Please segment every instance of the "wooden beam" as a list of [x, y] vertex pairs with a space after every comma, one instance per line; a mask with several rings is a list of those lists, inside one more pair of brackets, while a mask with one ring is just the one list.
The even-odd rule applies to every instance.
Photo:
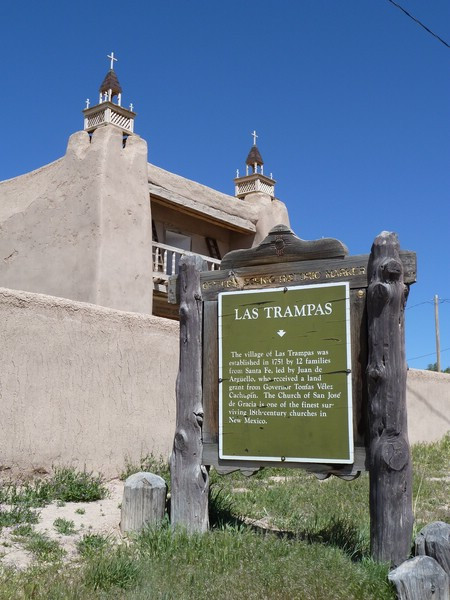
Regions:
[[189, 199], [185, 197], [160, 187], [153, 184], [149, 184], [150, 200], [162, 206], [166, 206], [194, 217], [213, 224], [220, 227], [243, 234], [250, 235], [256, 233], [256, 224], [249, 220], [212, 207]]
[[285, 462], [273, 462], [253, 460], [246, 460], [244, 464], [242, 461], [230, 459], [222, 460], [218, 458], [218, 441], [216, 440], [204, 441], [203, 446], [203, 464], [213, 466], [219, 470], [227, 468], [229, 472], [245, 469], [257, 470], [261, 468], [267, 468], [271, 467], [280, 468], [300, 468], [313, 473], [325, 473], [334, 475], [338, 477], [350, 476], [354, 478], [361, 472], [366, 471], [366, 452], [364, 446], [355, 446], [354, 450], [355, 454], [354, 464], [344, 465], [317, 463]]
[[[369, 255], [365, 254], [332, 259], [296, 261], [228, 269], [223, 269], [212, 271], [202, 272], [201, 277], [202, 296], [204, 300], [216, 300], [219, 293], [225, 291], [234, 291], [252, 289], [264, 289], [268, 288], [348, 281], [351, 289], [367, 288], [368, 267]], [[404, 272], [404, 283], [409, 284], [416, 282], [416, 253], [407, 251], [400, 251], [400, 257]], [[179, 300], [177, 293], [177, 276], [173, 276], [169, 279], [168, 294], [168, 302], [177, 304]]]

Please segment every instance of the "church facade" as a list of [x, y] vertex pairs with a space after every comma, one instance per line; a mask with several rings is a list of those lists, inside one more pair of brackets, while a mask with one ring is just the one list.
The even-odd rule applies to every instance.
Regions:
[[210, 269], [218, 268], [222, 256], [233, 249], [250, 247], [259, 243], [275, 224], [289, 224], [287, 209], [274, 195], [275, 181], [263, 174], [263, 163], [255, 139], [247, 160], [247, 175], [235, 179], [236, 197], [228, 195], [148, 163], [146, 142], [134, 133], [135, 111], [122, 105], [122, 90], [114, 68], [115, 57], [111, 54], [111, 66], [100, 87], [98, 104], [84, 108], [84, 129], [70, 136], [65, 156], [35, 171], [0, 183], [0, 257], [0, 286], [75, 300], [127, 311], [175, 318], [174, 309], [167, 305], [167, 278], [176, 271], [180, 256], [189, 252], [204, 256]]
[[[167, 303], [167, 279], [176, 272], [182, 254], [191, 253], [202, 255], [210, 269], [216, 269], [228, 251], [257, 245], [275, 224], [289, 224], [286, 206], [275, 197], [275, 180], [263, 173], [264, 164], [255, 139], [247, 158], [245, 175], [235, 177], [235, 196], [227, 195], [148, 163], [146, 142], [134, 133], [134, 107], [122, 107], [122, 91], [115, 72], [111, 54], [111, 66], [99, 90], [99, 102], [84, 109], [84, 129], [71, 135], [65, 156], [33, 172], [0, 183], [0, 420], [3, 434], [0, 438], [0, 473], [51, 471], [52, 465], [68, 465], [102, 472], [107, 478], [119, 474], [128, 460], [136, 464], [148, 454], [169, 456], [175, 425], [175, 385], [178, 367], [179, 332], [176, 307]], [[410, 440], [430, 441], [441, 437], [449, 427], [444, 415], [450, 387], [443, 374], [409, 371], [408, 379]]]
[[177, 307], [167, 303], [168, 277], [176, 273], [181, 255], [192, 253], [203, 256], [210, 270], [218, 268], [222, 257], [230, 250], [257, 245], [274, 225], [289, 222], [286, 207], [274, 194], [275, 180], [263, 174], [262, 158], [254, 142], [248, 156], [246, 174], [235, 179], [236, 196], [228, 195], [148, 163], [146, 142], [134, 132], [135, 111], [122, 105], [122, 91], [112, 64], [99, 90], [98, 104], [84, 108], [84, 129], [70, 136], [65, 156], [50, 164], [0, 184], [0, 420], [4, 426], [0, 442], [0, 474], [50, 471], [53, 465], [70, 465], [100, 472], [110, 478], [121, 472], [126, 461], [136, 463], [147, 454], [169, 456], [175, 425], [175, 386], [178, 367], [179, 333]]

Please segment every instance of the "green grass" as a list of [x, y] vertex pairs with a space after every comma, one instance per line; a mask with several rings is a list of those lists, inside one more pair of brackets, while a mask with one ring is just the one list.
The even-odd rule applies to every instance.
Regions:
[[88, 561], [84, 574], [84, 583], [87, 588], [94, 590], [128, 589], [136, 587], [139, 582], [142, 578], [142, 567], [131, 549], [120, 546], [97, 554], [94, 560]]
[[6, 509], [0, 509], [0, 530], [4, 527], [10, 527], [22, 523], [38, 523], [38, 514], [33, 510], [26, 506], [19, 504], [18, 505], [14, 505], [10, 508]]
[[[368, 478], [365, 474], [351, 483], [334, 478], [321, 482], [301, 471], [265, 469], [249, 479], [237, 473], [223, 478], [211, 471], [210, 531], [206, 534], [189, 536], [182, 531], [172, 532], [166, 519], [161, 529], [148, 529], [125, 545], [117, 546], [109, 537], [86, 534], [78, 544], [80, 559], [79, 564], [68, 564], [62, 569], [55, 564], [43, 563], [22, 573], [9, 569], [0, 570], [0, 600], [17, 598], [97, 600], [109, 598], [128, 600], [160, 599], [165, 600], [187, 600], [211, 597], [217, 600], [264, 600], [394, 600], [397, 594], [387, 580], [388, 566], [371, 561], [369, 551]], [[450, 444], [448, 437], [439, 443], [414, 447], [414, 503], [418, 522], [425, 524], [444, 516], [448, 502], [445, 483], [450, 457]]]
[[71, 501], [76, 502], [87, 502], [102, 499], [107, 495], [107, 490], [103, 483], [101, 476], [95, 476], [87, 471], [79, 472], [72, 468], [55, 468], [52, 477], [47, 479], [39, 479], [19, 485], [15, 483], [8, 483], [0, 486], [0, 509], [0, 532], [3, 527], [9, 527], [22, 523], [38, 523], [38, 514], [35, 509], [40, 508], [55, 500], [58, 506], [63, 506], [65, 502]]
[[73, 521], [62, 518], [57, 518], [53, 523], [54, 529], [59, 533], [63, 535], [71, 535], [75, 533], [76, 529]]
[[100, 534], [96, 534], [88, 533], [83, 536], [77, 545], [77, 549], [81, 556], [85, 557], [89, 557], [105, 550], [110, 546], [110, 539], [106, 536]]
[[14, 528], [13, 535], [14, 539], [19, 540], [32, 534], [34, 530], [31, 524], [27, 523], [25, 524], [19, 525]]
[[64, 502], [87, 502], [94, 501], [104, 498], [107, 494], [107, 490], [103, 483], [101, 476], [95, 476], [87, 471], [79, 472], [72, 468], [55, 468], [52, 478], [46, 479], [39, 479], [20, 485], [13, 483], [6, 484], [0, 487], [0, 504], [11, 506], [6, 509], [0, 509], [0, 528], [26, 522], [31, 523], [37, 522], [38, 517], [33, 508], [40, 508], [53, 501], [57, 501], [57, 506], [64, 506]]
[[65, 552], [58, 543], [57, 541], [49, 538], [44, 534], [36, 532], [33, 532], [25, 537], [24, 548], [33, 553], [36, 559], [43, 562], [54, 561], [58, 561], [64, 556]]
[[9, 483], [5, 484], [0, 487], [0, 503], [15, 505], [19, 505], [25, 507], [41, 507], [48, 503], [52, 499], [50, 491], [51, 489], [50, 480], [43, 480], [37, 479], [37, 480], [20, 485], [13, 483]]
[[161, 457], [156, 457], [152, 455], [148, 455], [140, 460], [139, 464], [133, 463], [128, 460], [126, 461], [124, 470], [120, 475], [120, 479], [125, 480], [131, 475], [138, 472], [150, 472], [163, 478], [168, 486], [170, 486], [170, 472], [168, 463]]
[[72, 468], [56, 468], [50, 483], [52, 498], [64, 502], [92, 502], [106, 497], [107, 491], [101, 476], [95, 476], [91, 473], [85, 471], [79, 472]]
[[412, 451], [414, 468], [413, 473], [413, 507], [415, 518], [415, 533], [419, 531], [427, 524], [435, 520], [449, 521], [449, 507], [448, 496], [450, 468], [450, 434], [447, 434], [442, 440], [432, 445], [420, 444], [413, 446]]

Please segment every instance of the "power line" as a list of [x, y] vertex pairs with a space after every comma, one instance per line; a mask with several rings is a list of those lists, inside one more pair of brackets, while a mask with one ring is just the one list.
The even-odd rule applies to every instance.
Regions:
[[433, 304], [433, 301], [424, 301], [417, 304], [411, 306], [407, 306], [406, 309], [407, 310], [423, 305], [428, 304]]
[[423, 28], [434, 37], [448, 48], [450, 48], [450, 44], [448, 43], [439, 36], [436, 34], [425, 25], [419, 20], [412, 15], [405, 9], [393, 0], [388, 0], [388, 3], [389, 2], [398, 8], [410, 18], [419, 25]]
[[[411, 306], [407, 306], [406, 309], [407, 310], [420, 306], [427, 304], [434, 304], [434, 301], [432, 300], [426, 300], [428, 301], [424, 301]], [[445, 299], [439, 298], [439, 304], [450, 303], [450, 299]]]
[[[425, 354], [423, 355], [410, 358], [407, 358], [407, 362], [430, 356], [435, 356], [436, 352], [432, 352], [432, 353]], [[442, 353], [450, 350], [450, 346], [449, 348], [442, 349], [441, 352]]]

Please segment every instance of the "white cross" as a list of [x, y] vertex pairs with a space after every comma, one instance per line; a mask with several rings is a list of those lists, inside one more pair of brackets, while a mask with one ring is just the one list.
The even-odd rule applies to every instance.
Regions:
[[256, 133], [255, 129], [251, 134], [253, 137], [253, 145], [256, 146], [256, 139], [258, 136]]
[[131, 102], [129, 107], [130, 111], [133, 111], [133, 107], [134, 108], [132, 103]]
[[90, 102], [90, 100], [88, 99], [86, 99], [86, 109], [89, 108]]
[[114, 67], [114, 61], [116, 61], [116, 63], [118, 59], [114, 57], [114, 52], [111, 52], [111, 55], [106, 55], [108, 56], [106, 57], [111, 59], [111, 63], [110, 68], [112, 71]]

